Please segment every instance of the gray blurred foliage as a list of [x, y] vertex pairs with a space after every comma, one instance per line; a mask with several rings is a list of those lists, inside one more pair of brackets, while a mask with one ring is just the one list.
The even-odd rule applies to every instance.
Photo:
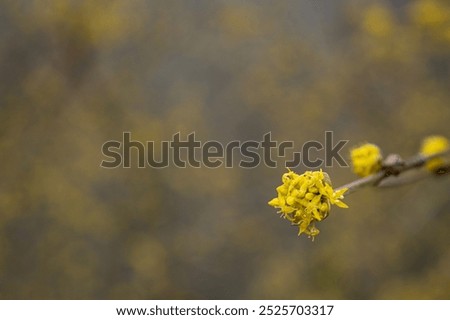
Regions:
[[[277, 141], [292, 140], [298, 147], [310, 139], [323, 141], [324, 131], [333, 130], [337, 139], [350, 139], [349, 147], [366, 141], [378, 144], [386, 153], [397, 152], [406, 157], [418, 151], [421, 139], [430, 134], [449, 136], [450, 7], [445, 0], [385, 1], [226, 1], [24, 0], [0, 2], [0, 299], [441, 299], [450, 297], [449, 178], [431, 179], [396, 189], [382, 190], [367, 189], [347, 198], [350, 209], [334, 209], [328, 219], [321, 224], [321, 234], [313, 243], [298, 234], [266, 204], [274, 195], [284, 168], [228, 169], [100, 169], [101, 146], [106, 140], [120, 139], [123, 131], [131, 131], [135, 140], [165, 141], [178, 131], [185, 135], [195, 130], [198, 139], [221, 141], [259, 139], [269, 130]], [[349, 168], [326, 168], [336, 186], [356, 179]], [[295, 168], [300, 173], [308, 168]]]

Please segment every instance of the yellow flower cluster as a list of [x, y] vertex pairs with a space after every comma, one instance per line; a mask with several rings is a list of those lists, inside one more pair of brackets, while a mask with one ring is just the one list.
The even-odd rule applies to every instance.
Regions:
[[307, 171], [300, 175], [288, 169], [288, 173], [283, 174], [282, 179], [282, 185], [276, 188], [278, 196], [270, 201], [269, 205], [280, 209], [279, 212], [283, 217], [299, 227], [299, 235], [303, 233], [313, 238], [319, 234], [319, 230], [315, 227], [315, 223], [324, 219], [329, 215], [331, 203], [343, 208], [349, 208], [346, 204], [342, 202], [343, 196], [347, 189], [334, 191], [328, 176], [324, 171]]
[[[421, 150], [421, 155], [428, 156], [445, 151], [449, 149], [449, 141], [445, 137], [441, 136], [431, 136], [423, 139]], [[431, 159], [426, 162], [426, 168], [431, 171], [435, 171], [444, 165], [445, 163], [444, 159], [441, 157]]]
[[382, 165], [382, 155], [380, 150], [377, 145], [367, 143], [359, 147], [352, 149], [350, 154], [354, 173], [362, 177], [368, 176], [377, 172], [381, 169]]

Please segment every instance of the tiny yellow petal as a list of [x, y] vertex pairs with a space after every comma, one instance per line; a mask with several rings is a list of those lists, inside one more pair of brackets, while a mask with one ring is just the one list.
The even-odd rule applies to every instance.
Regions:
[[344, 193], [348, 191], [348, 188], [344, 188], [342, 189], [337, 190], [333, 193], [335, 193], [336, 197], [340, 198], [341, 197], [345, 194]]
[[267, 203], [271, 206], [276, 207], [280, 206], [279, 205], [279, 201], [278, 198], [275, 198], [271, 200]]
[[312, 210], [312, 213], [314, 217], [317, 221], [321, 221], [323, 219], [323, 215], [322, 217], [319, 212], [316, 208]]
[[285, 206], [281, 206], [280, 209], [282, 213], [289, 214], [295, 211], [296, 209], [293, 207], [287, 206], [283, 205]]
[[[421, 154], [427, 156], [431, 156], [431, 155], [443, 152], [449, 149], [449, 141], [445, 137], [441, 136], [430, 136], [423, 140], [421, 150]], [[430, 171], [434, 171], [445, 165], [445, 160], [441, 157], [436, 157], [438, 158], [433, 158], [427, 161], [426, 168]]]
[[334, 204], [341, 208], [348, 208], [348, 205], [343, 202], [339, 200], [336, 200]]
[[288, 188], [286, 186], [282, 185], [278, 187], [277, 186], [276, 190], [279, 194], [286, 195], [288, 191]]

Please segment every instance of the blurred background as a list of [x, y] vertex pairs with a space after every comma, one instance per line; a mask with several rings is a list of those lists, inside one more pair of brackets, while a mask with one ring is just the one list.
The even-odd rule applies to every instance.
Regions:
[[[70, 0], [22, 1], [0, 1], [0, 299], [439, 299], [450, 298], [450, 205], [448, 176], [387, 190], [366, 189], [346, 198], [349, 209], [334, 208], [329, 218], [318, 226], [322, 233], [312, 243], [267, 205], [286, 168], [269, 169], [262, 165], [254, 169], [227, 168], [177, 169], [101, 169], [101, 145], [108, 140], [121, 140], [123, 131], [130, 131], [134, 140], [168, 141], [178, 130], [183, 138], [195, 130], [198, 141], [261, 140], [264, 133], [271, 131], [274, 140], [293, 140], [298, 149], [307, 140], [324, 141], [324, 131], [333, 131], [335, 140], [350, 140], [342, 152], [347, 156], [351, 146], [367, 141], [380, 145], [385, 154], [396, 152], [407, 158], [419, 151], [421, 139], [430, 134], [449, 136], [450, 7], [448, 1], [432, 0], [359, 1], [345, 0], [274, 1], [114, 0], [84, 1]], [[355, 180], [352, 170], [335, 165], [326, 169], [336, 186]], [[300, 173], [308, 169], [300, 166], [294, 170]]]

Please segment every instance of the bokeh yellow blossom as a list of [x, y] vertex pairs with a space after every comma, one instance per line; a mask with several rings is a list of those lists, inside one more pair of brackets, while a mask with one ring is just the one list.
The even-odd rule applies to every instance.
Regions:
[[448, 20], [449, 11], [448, 7], [438, 1], [434, 0], [422, 0], [414, 3], [411, 8], [411, 14], [413, 21], [422, 26], [427, 27], [432, 27], [439, 26], [445, 24]]
[[373, 36], [384, 37], [390, 35], [393, 29], [394, 21], [391, 11], [386, 7], [381, 4], [377, 4], [368, 8], [364, 15], [363, 27], [366, 32]]
[[280, 209], [279, 212], [284, 218], [288, 220], [294, 225], [298, 225], [299, 229], [299, 235], [304, 233], [313, 238], [319, 234], [319, 230], [315, 227], [315, 223], [323, 220], [329, 215], [331, 203], [343, 208], [349, 208], [346, 204], [342, 202], [343, 196], [347, 189], [342, 189], [337, 191], [333, 190], [328, 174], [322, 171], [307, 171], [300, 175], [290, 170], [282, 176], [282, 185], [276, 188], [278, 196], [270, 201], [269, 205]]
[[353, 170], [354, 173], [362, 177], [370, 175], [377, 172], [381, 169], [382, 155], [380, 149], [374, 144], [367, 143], [356, 148], [352, 149], [350, 154]]
[[[423, 139], [421, 150], [421, 155], [428, 156], [445, 151], [449, 149], [449, 141], [445, 137], [441, 136], [431, 136]], [[426, 164], [426, 168], [431, 171], [434, 171], [443, 166], [446, 163], [442, 157], [439, 157], [428, 160]]]
[[450, 8], [448, 1], [432, 0], [422, 0], [414, 2], [413, 3], [410, 8], [410, 17], [412, 22], [418, 27], [427, 33], [427, 37], [431, 39], [446, 42], [450, 41]]

